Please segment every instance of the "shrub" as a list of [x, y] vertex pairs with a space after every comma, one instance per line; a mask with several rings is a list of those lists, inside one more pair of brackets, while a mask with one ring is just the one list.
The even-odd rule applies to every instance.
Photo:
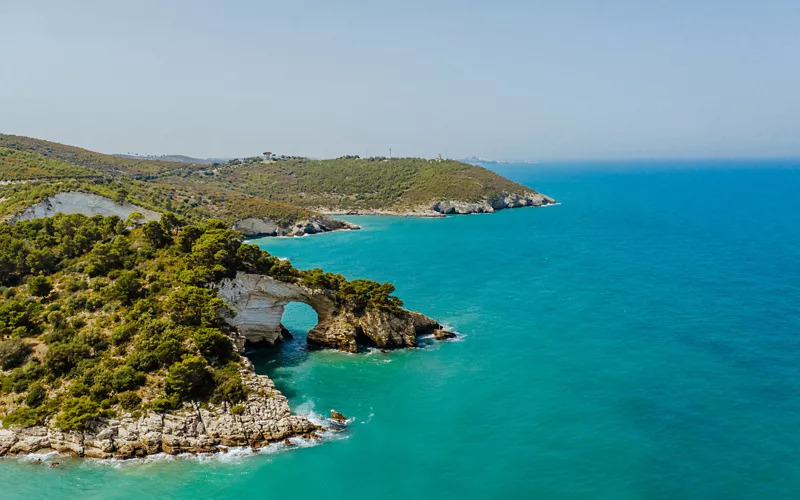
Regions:
[[27, 390], [30, 384], [40, 379], [45, 375], [45, 371], [36, 359], [32, 359], [22, 367], [14, 369], [9, 376], [7, 382], [12, 390], [17, 393], [21, 393]]
[[50, 312], [47, 316], [47, 322], [55, 326], [58, 326], [62, 324], [64, 320], [64, 313], [60, 311], [56, 310], [57, 311]]
[[131, 339], [135, 333], [136, 328], [134, 323], [125, 323], [118, 326], [112, 331], [111, 337], [111, 341], [113, 345], [118, 346], [123, 345]]
[[44, 420], [45, 415], [35, 408], [19, 407], [5, 416], [3, 419], [3, 427], [28, 427], [42, 424]]
[[118, 394], [118, 399], [120, 406], [124, 409], [129, 411], [136, 410], [142, 402], [141, 398], [133, 391], [121, 392], [123, 393]]
[[211, 328], [203, 328], [196, 331], [194, 335], [194, 342], [201, 354], [209, 360], [215, 359], [222, 363], [230, 359], [234, 351], [230, 338], [222, 333], [218, 330]]
[[180, 400], [177, 395], [173, 395], [169, 397], [164, 397], [158, 398], [152, 401], [151, 406], [152, 410], [159, 412], [168, 412], [172, 410], [178, 409], [180, 406]]
[[159, 346], [155, 349], [154, 354], [163, 367], [169, 366], [179, 361], [185, 352], [181, 342], [176, 339], [169, 339], [158, 345]]
[[24, 341], [18, 338], [13, 338], [5, 341], [0, 341], [0, 366], [4, 370], [6, 370], [20, 366], [27, 358], [31, 351], [31, 347]]
[[75, 430], [84, 428], [86, 424], [101, 417], [102, 413], [100, 406], [89, 398], [85, 396], [67, 399], [61, 406], [61, 410], [56, 419], [55, 425], [60, 428], [66, 430]]
[[145, 237], [152, 247], [156, 249], [162, 248], [172, 241], [171, 240], [164, 227], [160, 221], [151, 221], [144, 224], [142, 228]]
[[30, 407], [33, 408], [39, 407], [46, 400], [47, 394], [45, 390], [42, 385], [38, 383], [34, 383], [29, 387], [27, 395], [25, 399], [25, 404]]
[[136, 350], [126, 360], [127, 365], [141, 372], [149, 372], [158, 368], [159, 364], [158, 360], [152, 352]]
[[215, 404], [219, 404], [223, 402], [227, 402], [232, 404], [243, 401], [246, 396], [246, 391], [238, 374], [234, 377], [226, 378], [223, 382], [216, 387], [211, 397], [211, 402]]
[[137, 388], [145, 383], [145, 377], [142, 373], [138, 372], [129, 366], [123, 366], [115, 371], [113, 375], [113, 379], [112, 383], [114, 388], [117, 392], [122, 392]]
[[48, 279], [44, 276], [35, 276], [30, 278], [28, 282], [28, 289], [30, 294], [39, 297], [47, 297], [51, 293], [52, 289], [52, 285]]
[[106, 289], [106, 293], [109, 298], [113, 300], [118, 300], [124, 304], [129, 305], [139, 297], [141, 296], [142, 290], [142, 282], [138, 277], [138, 273], [134, 271], [129, 271], [121, 274], [114, 282], [111, 286]]
[[231, 413], [235, 415], [240, 415], [244, 414], [246, 408], [242, 405], [236, 404], [238, 405], [234, 405], [231, 409]]
[[106, 336], [100, 328], [95, 327], [82, 332], [78, 335], [77, 341], [89, 346], [97, 353], [106, 350], [108, 347], [108, 340]]
[[198, 356], [188, 356], [182, 362], [173, 364], [170, 368], [165, 381], [165, 389], [168, 395], [175, 395], [181, 399], [200, 399], [207, 395], [210, 390], [213, 386], [213, 379], [205, 359]]
[[69, 327], [59, 326], [61, 327], [55, 327], [53, 331], [43, 336], [43, 340], [44, 340], [46, 344], [50, 345], [58, 343], [65, 343], [69, 342], [74, 338], [76, 334], [75, 330]]
[[56, 344], [52, 345], [45, 356], [44, 361], [45, 367], [51, 374], [59, 376], [69, 373], [81, 360], [90, 357], [90, 348], [85, 344], [75, 342], [71, 342], [66, 344]]
[[36, 320], [40, 307], [35, 301], [29, 300], [9, 299], [11, 300], [0, 301], [0, 334], [10, 334], [16, 337], [23, 337], [37, 333], [38, 327]]
[[219, 298], [213, 290], [191, 286], [184, 286], [172, 293], [166, 302], [164, 308], [176, 323], [189, 326], [203, 326], [210, 327], [217, 326], [220, 320], [218, 315], [223, 311], [230, 311], [230, 309], [221, 298]]

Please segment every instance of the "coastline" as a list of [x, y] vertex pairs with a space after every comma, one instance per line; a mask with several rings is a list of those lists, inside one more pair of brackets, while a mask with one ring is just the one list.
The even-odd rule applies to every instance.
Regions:
[[328, 216], [380, 216], [430, 218], [441, 218], [450, 215], [461, 215], [491, 213], [501, 210], [519, 208], [540, 207], [557, 204], [555, 199], [537, 192], [532, 191], [524, 194], [508, 193], [502, 193], [499, 197], [487, 198], [473, 202], [467, 202], [455, 200], [441, 200], [430, 203], [413, 206], [407, 209], [337, 209], [321, 206], [310, 208], [313, 210]]

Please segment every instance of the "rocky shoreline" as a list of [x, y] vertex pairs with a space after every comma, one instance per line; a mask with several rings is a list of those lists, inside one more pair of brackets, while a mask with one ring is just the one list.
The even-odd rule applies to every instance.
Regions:
[[240, 220], [234, 223], [233, 229], [240, 232], [247, 238], [255, 238], [281, 236], [286, 237], [294, 237], [341, 230], [357, 230], [361, 228], [357, 225], [323, 216], [314, 216], [307, 219], [295, 221], [278, 222], [268, 218], [257, 218], [253, 217]]
[[332, 209], [328, 207], [314, 207], [315, 211], [333, 216], [340, 215], [369, 215], [438, 218], [458, 214], [468, 214], [491, 213], [505, 209], [529, 207], [538, 207], [555, 204], [555, 200], [551, 197], [532, 191], [525, 193], [503, 193], [499, 196], [484, 199], [474, 202], [468, 202], [456, 200], [442, 200], [426, 205], [419, 205], [402, 210], [382, 209], [360, 209], [346, 210]]
[[81, 431], [63, 431], [50, 425], [20, 428], [0, 429], [0, 457], [35, 453], [54, 452], [78, 457], [127, 459], [162, 453], [174, 455], [185, 453], [214, 453], [223, 451], [228, 447], [248, 446], [255, 449], [296, 437], [319, 438], [317, 432], [324, 429], [302, 416], [292, 415], [286, 397], [276, 390], [274, 384], [268, 377], [258, 375], [250, 370], [242, 370], [242, 379], [248, 390], [247, 400], [235, 407], [193, 404], [187, 404], [180, 410], [170, 413], [147, 412], [139, 416], [129, 413], [118, 419], [100, 419]]

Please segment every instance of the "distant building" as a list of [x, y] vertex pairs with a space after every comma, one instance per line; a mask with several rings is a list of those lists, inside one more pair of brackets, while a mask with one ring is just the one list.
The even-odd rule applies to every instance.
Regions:
[[435, 161], [439, 162], [443, 161], [442, 155], [441, 154], [437, 154], [436, 158], [435, 156]]

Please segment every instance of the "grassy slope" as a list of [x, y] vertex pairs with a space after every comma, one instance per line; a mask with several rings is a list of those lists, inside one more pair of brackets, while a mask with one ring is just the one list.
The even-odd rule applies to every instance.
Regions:
[[63, 161], [76, 165], [95, 169], [102, 172], [116, 174], [121, 173], [138, 177], [145, 177], [155, 175], [162, 175], [169, 172], [188, 171], [205, 167], [201, 165], [195, 165], [176, 162], [122, 158], [95, 152], [80, 148], [34, 138], [4, 134], [0, 134], [0, 146], [21, 151], [39, 154], [46, 157]]
[[35, 179], [74, 178], [91, 177], [99, 175], [97, 171], [39, 155], [0, 147], [0, 181], [11, 181]]
[[310, 207], [353, 209], [403, 208], [427, 204], [440, 200], [474, 201], [497, 195], [504, 191], [520, 193], [533, 191], [484, 168], [450, 160], [438, 162], [415, 158], [399, 158], [386, 161], [355, 159], [313, 160], [288, 160], [222, 167], [214, 177], [193, 177], [207, 184], [238, 186], [251, 194], [274, 200]]

